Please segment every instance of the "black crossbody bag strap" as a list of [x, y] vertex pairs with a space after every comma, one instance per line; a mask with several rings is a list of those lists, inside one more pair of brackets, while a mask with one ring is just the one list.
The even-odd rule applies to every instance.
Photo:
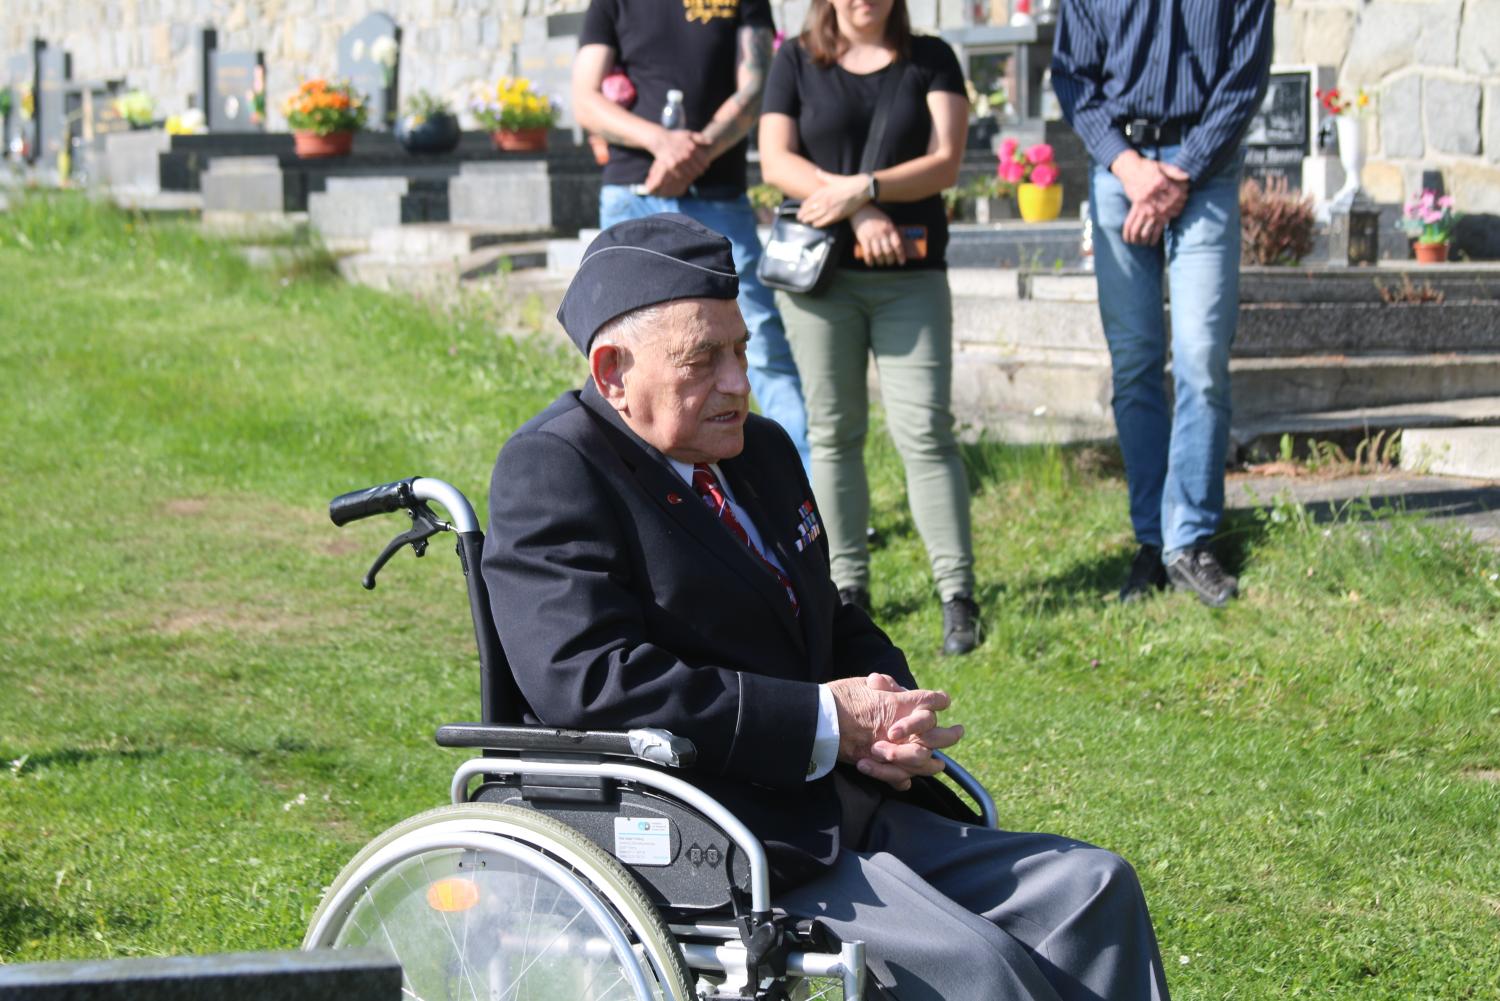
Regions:
[[898, 57], [882, 81], [877, 97], [876, 107], [862, 152], [862, 156], [858, 173], [871, 174], [880, 164], [890, 111], [897, 91], [907, 72], [909, 63]]

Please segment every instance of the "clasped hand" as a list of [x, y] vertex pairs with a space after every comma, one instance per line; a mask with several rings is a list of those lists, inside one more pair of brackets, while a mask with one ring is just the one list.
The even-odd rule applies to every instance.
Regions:
[[933, 756], [933, 751], [953, 746], [963, 737], [963, 726], [937, 726], [937, 713], [949, 707], [950, 699], [943, 691], [905, 689], [887, 674], [872, 674], [866, 677], [840, 679], [829, 684], [837, 707], [839, 727], [839, 761], [855, 764], [859, 771], [903, 791], [909, 788], [914, 777], [935, 775], [944, 769], [942, 761]]
[[806, 225], [825, 227], [847, 219], [868, 202], [869, 180], [864, 174], [848, 175], [835, 175], [819, 169], [815, 172], [822, 186], [803, 200], [798, 212], [798, 220]]
[[699, 132], [662, 129], [650, 149], [654, 159], [643, 186], [649, 195], [674, 198], [684, 195], [690, 186], [707, 168], [710, 163], [708, 139]]
[[1189, 190], [1190, 176], [1175, 165], [1145, 158], [1133, 153], [1122, 154], [1120, 168], [1116, 172], [1131, 203], [1131, 207], [1122, 227], [1122, 236], [1128, 244], [1153, 245], [1160, 240], [1168, 223], [1182, 212], [1186, 205]]

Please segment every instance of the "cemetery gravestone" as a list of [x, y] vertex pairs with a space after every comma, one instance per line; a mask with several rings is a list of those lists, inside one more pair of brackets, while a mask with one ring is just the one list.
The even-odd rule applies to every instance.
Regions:
[[257, 51], [222, 51], [215, 49], [209, 51], [207, 61], [208, 76], [205, 87], [205, 114], [210, 132], [228, 132], [243, 133], [260, 131], [263, 119], [265, 80], [263, 54]]
[[35, 114], [37, 130], [37, 156], [46, 167], [55, 167], [58, 153], [62, 151], [67, 135], [64, 89], [71, 76], [71, 56], [64, 50], [48, 47], [38, 53], [38, 83], [35, 96], [36, 108]]
[[364, 97], [368, 109], [367, 128], [374, 130], [387, 130], [395, 119], [401, 31], [389, 16], [378, 12], [367, 15], [340, 39], [338, 49], [338, 76], [348, 80], [356, 91]]
[[1285, 177], [1290, 188], [1301, 190], [1303, 186], [1302, 161], [1309, 154], [1312, 129], [1312, 71], [1299, 69], [1272, 72], [1265, 99], [1251, 122], [1245, 137], [1245, 174], [1265, 183], [1272, 177]]

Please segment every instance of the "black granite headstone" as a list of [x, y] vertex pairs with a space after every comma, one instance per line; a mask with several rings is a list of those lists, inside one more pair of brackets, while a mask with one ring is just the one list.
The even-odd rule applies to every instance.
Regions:
[[338, 76], [349, 81], [355, 91], [364, 97], [368, 111], [366, 128], [373, 130], [386, 130], [393, 124], [397, 106], [397, 84], [399, 69], [401, 31], [388, 15], [376, 12], [368, 15], [341, 37], [338, 47]]
[[1312, 75], [1310, 71], [1289, 70], [1272, 72], [1265, 99], [1250, 124], [1244, 142], [1246, 147], [1245, 174], [1264, 183], [1271, 177], [1285, 177], [1291, 188], [1300, 190], [1302, 186], [1302, 161], [1311, 151], [1311, 107]]
[[45, 167], [55, 167], [58, 154], [67, 140], [65, 89], [71, 77], [71, 55], [62, 49], [46, 47], [38, 55], [38, 82], [36, 94], [37, 156]]
[[254, 132], [262, 130], [261, 122], [257, 121], [257, 102], [264, 100], [264, 74], [263, 57], [261, 52], [211, 50], [208, 55], [209, 72], [205, 102], [207, 125], [210, 132]]

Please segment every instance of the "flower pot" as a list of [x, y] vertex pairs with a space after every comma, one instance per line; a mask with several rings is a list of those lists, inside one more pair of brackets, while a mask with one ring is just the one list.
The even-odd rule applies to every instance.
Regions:
[[1416, 242], [1413, 247], [1417, 261], [1424, 264], [1443, 263], [1447, 261], [1448, 255], [1448, 243], [1432, 243]]
[[296, 155], [301, 158], [321, 158], [347, 155], [351, 150], [354, 135], [353, 131], [341, 131], [321, 135], [310, 131], [295, 131], [294, 138]]
[[977, 223], [988, 224], [1013, 219], [1015, 215], [1012, 198], [1006, 197], [984, 197], [975, 199], [974, 206], [974, 218]]
[[548, 134], [547, 126], [515, 130], [501, 129], [491, 132], [492, 140], [496, 148], [504, 151], [525, 152], [543, 151], [547, 148]]
[[1056, 220], [1061, 212], [1063, 197], [1062, 185], [1056, 184], [1044, 187], [1024, 182], [1017, 187], [1017, 202], [1022, 219], [1029, 222], [1040, 222]]
[[426, 116], [414, 115], [403, 115], [398, 119], [395, 130], [396, 138], [410, 154], [434, 154], [451, 152], [461, 140], [461, 132], [457, 118], [452, 114], [440, 112]]

